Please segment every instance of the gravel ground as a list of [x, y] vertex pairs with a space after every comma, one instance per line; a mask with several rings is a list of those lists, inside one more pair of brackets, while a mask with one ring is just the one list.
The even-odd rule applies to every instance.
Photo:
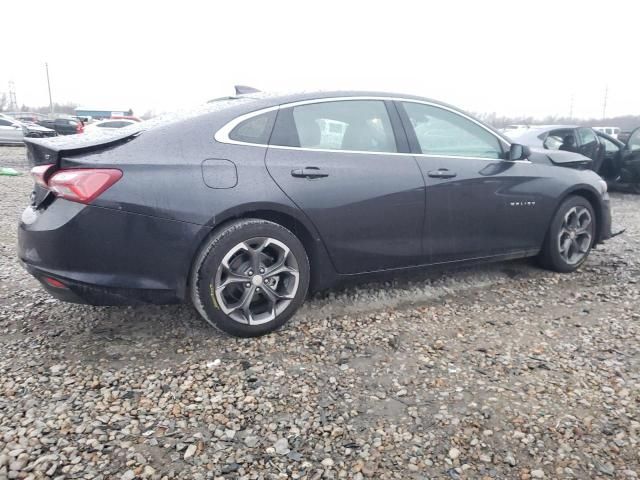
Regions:
[[615, 223], [628, 231], [594, 252], [582, 270], [569, 276], [545, 272], [526, 260], [441, 275], [421, 275], [323, 293], [310, 300], [283, 330], [260, 339], [244, 340], [227, 337], [206, 326], [189, 306], [112, 308], [67, 305], [49, 298], [15, 261], [15, 224], [31, 189], [22, 147], [0, 147], [0, 166], [12, 166], [26, 173], [21, 177], [0, 177], [0, 478], [231, 479], [339, 478], [414, 479], [439, 478], [637, 478], [640, 473], [640, 310], [640, 208], [640, 197], [618, 193], [612, 194]]

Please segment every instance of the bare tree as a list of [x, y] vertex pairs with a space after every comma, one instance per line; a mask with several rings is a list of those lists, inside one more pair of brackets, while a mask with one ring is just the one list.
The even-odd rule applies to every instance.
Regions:
[[5, 111], [5, 109], [8, 105], [8, 101], [7, 94], [3, 92], [3, 93], [0, 94], [0, 112]]

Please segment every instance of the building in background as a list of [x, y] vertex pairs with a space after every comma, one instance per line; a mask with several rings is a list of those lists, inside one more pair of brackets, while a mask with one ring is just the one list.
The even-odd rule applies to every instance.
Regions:
[[91, 108], [83, 107], [76, 107], [75, 110], [75, 115], [80, 118], [90, 118], [98, 120], [111, 118], [115, 116], [121, 117], [122, 116], [132, 116], [134, 112], [130, 109], [122, 110], [100, 109]]

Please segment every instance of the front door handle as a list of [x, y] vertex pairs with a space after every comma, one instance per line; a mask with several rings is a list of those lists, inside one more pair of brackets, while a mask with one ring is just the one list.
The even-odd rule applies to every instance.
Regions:
[[444, 179], [456, 177], [457, 174], [445, 168], [440, 168], [440, 169], [427, 172], [427, 175], [432, 178], [440, 178]]
[[291, 176], [298, 178], [306, 178], [311, 179], [328, 177], [329, 174], [321, 170], [317, 167], [304, 167], [306, 168], [295, 169], [291, 171]]

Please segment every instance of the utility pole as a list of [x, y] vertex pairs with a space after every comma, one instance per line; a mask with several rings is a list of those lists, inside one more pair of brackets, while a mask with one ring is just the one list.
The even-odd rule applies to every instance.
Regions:
[[48, 63], [45, 63], [46, 72], [47, 78], [48, 89], [50, 105], [50, 114], [54, 113], [53, 105], [51, 93], [50, 80], [49, 76]]
[[572, 119], [573, 117], [574, 99], [574, 94], [572, 94], [570, 98], [570, 105], [569, 118]]
[[606, 85], [605, 88], [604, 98], [603, 105], [603, 111], [602, 115], [603, 121], [606, 117], [606, 113], [608, 94], [608, 85]]
[[9, 81], [9, 110], [14, 112], [18, 110], [18, 109], [15, 90], [15, 84], [13, 81]]

